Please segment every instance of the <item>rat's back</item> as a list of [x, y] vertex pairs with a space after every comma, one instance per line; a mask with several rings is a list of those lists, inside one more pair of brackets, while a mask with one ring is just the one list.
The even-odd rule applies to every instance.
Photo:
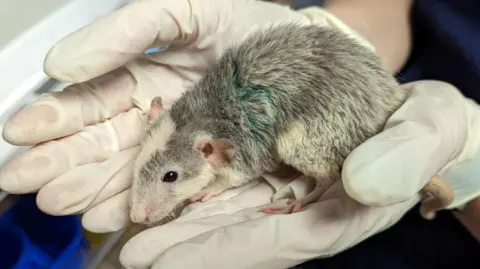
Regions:
[[276, 116], [281, 124], [308, 118], [322, 118], [330, 122], [356, 121], [359, 128], [375, 129], [382, 128], [388, 116], [403, 102], [405, 95], [394, 79], [381, 65], [379, 58], [371, 51], [343, 33], [331, 28], [316, 26], [304, 26], [293, 24], [288, 24], [269, 28], [255, 34], [240, 45], [227, 52], [222, 60], [233, 66], [233, 81], [237, 86], [232, 88], [240, 95], [256, 93], [269, 101], [274, 108]]
[[[260, 162], [273, 150], [291, 146], [290, 140], [308, 141], [303, 143], [305, 147], [328, 148], [328, 155], [340, 162], [358, 145], [381, 130], [388, 118], [403, 102], [405, 94], [398, 86], [393, 77], [383, 69], [377, 55], [339, 31], [327, 27], [286, 24], [258, 31], [238, 45], [227, 50], [218, 63], [207, 72], [206, 76], [171, 109], [178, 122], [188, 122], [195, 118], [214, 119], [207, 123], [220, 136], [228, 136], [240, 146], [236, 148], [246, 152], [239, 152], [243, 159], [252, 163]], [[292, 147], [292, 153], [303, 148]], [[257, 144], [252, 147], [252, 140], [257, 140]], [[311, 154], [322, 154], [320, 151]]]

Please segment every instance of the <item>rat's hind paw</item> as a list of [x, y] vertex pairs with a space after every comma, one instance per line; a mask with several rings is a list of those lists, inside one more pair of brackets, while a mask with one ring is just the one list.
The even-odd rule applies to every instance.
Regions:
[[322, 188], [317, 187], [317, 188], [306, 196], [300, 199], [291, 201], [285, 205], [279, 205], [275, 203], [269, 204], [260, 210], [266, 214], [287, 214], [299, 212], [304, 210], [306, 206], [317, 201], [324, 192]]
[[261, 209], [262, 212], [269, 215], [280, 214], [289, 214], [299, 212], [304, 210], [306, 205], [310, 204], [305, 202], [301, 200], [295, 200], [285, 205], [279, 205], [276, 203], [269, 204], [262, 208]]

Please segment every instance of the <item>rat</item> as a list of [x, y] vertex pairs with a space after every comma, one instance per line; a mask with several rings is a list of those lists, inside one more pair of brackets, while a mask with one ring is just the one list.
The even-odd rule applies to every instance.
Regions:
[[[168, 110], [164, 108], [161, 96], [153, 98], [147, 118], [146, 130], [142, 138], [140, 152], [135, 160], [130, 205], [130, 216], [133, 223], [154, 224], [171, 215], [179, 206], [196, 201], [206, 201], [228, 189], [240, 186], [287, 165], [301, 173], [304, 180], [312, 181], [316, 185], [309, 194], [284, 206], [268, 205], [260, 209], [267, 214], [287, 214], [301, 211], [309, 204], [317, 201], [326, 190], [341, 178], [342, 163], [351, 152], [369, 138], [382, 131], [387, 120], [404, 102], [408, 92], [402, 89], [393, 77], [384, 69], [377, 55], [341, 31], [328, 27], [287, 23], [255, 30], [242, 42], [227, 48], [218, 61], [209, 67], [205, 75], [172, 104]], [[422, 214], [430, 213], [438, 207], [452, 201], [429, 202]], [[449, 195], [440, 195], [442, 188], [430, 188], [430, 193], [445, 198]]]

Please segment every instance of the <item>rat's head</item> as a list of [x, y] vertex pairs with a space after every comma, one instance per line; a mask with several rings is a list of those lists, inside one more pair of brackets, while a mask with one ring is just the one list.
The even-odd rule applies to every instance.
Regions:
[[153, 224], [167, 217], [176, 209], [216, 178], [218, 171], [228, 164], [233, 154], [233, 145], [227, 139], [214, 139], [206, 132], [200, 132], [187, 128], [178, 128], [168, 112], [162, 108], [161, 99], [157, 97], [152, 102], [148, 120], [149, 127], [141, 143], [141, 148], [134, 165], [133, 183], [131, 193], [131, 207], [130, 216], [132, 221], [136, 223]]

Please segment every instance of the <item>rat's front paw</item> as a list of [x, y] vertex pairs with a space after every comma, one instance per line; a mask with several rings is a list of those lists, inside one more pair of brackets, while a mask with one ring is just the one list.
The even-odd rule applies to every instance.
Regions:
[[215, 195], [213, 195], [209, 193], [200, 193], [202, 194], [198, 194], [189, 199], [191, 203], [197, 202], [199, 201], [204, 202], [209, 200]]
[[192, 203], [200, 201], [203, 202], [205, 202], [211, 199], [221, 193], [224, 190], [222, 190], [218, 188], [209, 188], [205, 190], [204, 190], [190, 198], [190, 202]]

